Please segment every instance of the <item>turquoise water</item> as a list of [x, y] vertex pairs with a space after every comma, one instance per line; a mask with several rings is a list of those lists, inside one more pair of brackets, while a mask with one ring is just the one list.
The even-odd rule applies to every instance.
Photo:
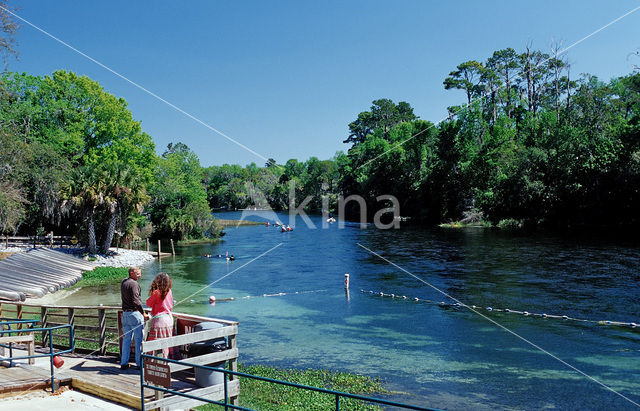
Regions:
[[[482, 311], [484, 315], [519, 335], [511, 334], [477, 314], [464, 309], [446, 309], [430, 302], [415, 302], [413, 298], [452, 302], [429, 284], [467, 304], [601, 320], [640, 322], [639, 247], [631, 241], [541, 236], [514, 236], [487, 230], [427, 230], [406, 228], [382, 231], [350, 224], [341, 229], [336, 223], [326, 228], [310, 229], [299, 219], [293, 232], [281, 233], [276, 227], [252, 226], [229, 228], [221, 244], [177, 248], [178, 256], [144, 267], [142, 285], [144, 289], [160, 269], [173, 275], [177, 311], [240, 321], [238, 341], [242, 362], [294, 367], [331, 368], [382, 377], [389, 389], [401, 392], [391, 398], [403, 402], [450, 409], [635, 409], [640, 401], [640, 327], [634, 329]], [[94, 301], [119, 303], [118, 286], [83, 290], [64, 298], [69, 303]], [[517, 337], [521, 336], [593, 378], [597, 383]], [[235, 262], [201, 256], [228, 252], [236, 257]], [[361, 290], [407, 295], [408, 299], [381, 297]], [[236, 300], [208, 305], [208, 295]], [[346, 295], [343, 285], [344, 273], [350, 273], [350, 293]], [[398, 267], [370, 253], [358, 244], [384, 256]], [[239, 213], [224, 213], [224, 219], [241, 218]], [[320, 228], [320, 217], [309, 217]], [[289, 222], [287, 215], [278, 215], [281, 221]]]

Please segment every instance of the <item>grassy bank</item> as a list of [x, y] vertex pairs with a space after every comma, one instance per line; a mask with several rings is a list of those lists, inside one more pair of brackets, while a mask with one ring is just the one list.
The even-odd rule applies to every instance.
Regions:
[[8, 252], [0, 252], [0, 260], [4, 260], [3, 259], [8, 257], [14, 253]]
[[264, 225], [266, 223], [244, 220], [235, 220], [219, 219], [215, 221], [220, 225], [224, 227], [231, 226], [235, 227], [238, 226]]
[[[240, 378], [241, 390], [240, 405], [247, 408], [262, 410], [280, 410], [284, 409], [307, 410], [335, 409], [335, 396], [316, 392], [244, 378]], [[239, 363], [239, 371], [250, 374], [305, 385], [368, 396], [389, 393], [383, 387], [379, 380], [359, 375], [323, 370], [308, 369], [304, 370], [292, 369], [282, 369], [270, 366], [256, 365], [247, 366]], [[379, 407], [351, 399], [341, 399], [341, 408], [352, 410], [379, 410]], [[216, 410], [218, 406], [210, 405], [205, 405], [197, 408], [201, 410]]]
[[214, 244], [219, 242], [222, 240], [219, 238], [206, 238], [204, 239], [196, 239], [180, 240], [175, 243], [179, 246], [191, 245], [206, 244]]
[[441, 228], [466, 228], [471, 227], [490, 228], [492, 227], [492, 223], [484, 221], [468, 223], [463, 222], [459, 221], [455, 221], [457, 222], [452, 222], [439, 224], [440, 229]]
[[98, 267], [93, 270], [83, 273], [83, 278], [70, 288], [74, 288], [86, 286], [95, 286], [118, 283], [128, 276], [128, 268]]

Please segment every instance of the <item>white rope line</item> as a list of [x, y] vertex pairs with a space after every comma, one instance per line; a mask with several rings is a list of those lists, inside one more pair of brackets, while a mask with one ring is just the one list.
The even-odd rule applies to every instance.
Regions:
[[286, 296], [307, 294], [325, 292], [329, 291], [325, 289], [320, 289], [322, 290], [317, 290], [299, 291], [271, 293], [269, 294], [265, 293], [261, 295], [248, 295], [240, 297], [234, 297], [216, 298], [209, 303], [227, 302], [238, 301], [245, 299], [259, 298], [274, 297]]
[[271, 252], [285, 243], [281, 242], [267, 251], [254, 258], [248, 262], [219, 278], [195, 292], [186, 297], [174, 305], [174, 307], [189, 299], [204, 290], [208, 288], [229, 276], [260, 258]]
[[[518, 310], [506, 308], [485, 307], [476, 305], [470, 305], [474, 309], [483, 309], [490, 312], [504, 313], [511, 314], [522, 315], [526, 317], [532, 317], [552, 319], [560, 319], [566, 321], [571, 321], [601, 325], [610, 326], [627, 327], [636, 328], [639, 324], [632, 322], [609, 320], [596, 320], [572, 317], [567, 315], [563, 315], [532, 312], [524, 310]], [[406, 295], [369, 290], [369, 291], [361, 289], [361, 293], [368, 294], [374, 296], [395, 298], [414, 302], [423, 302], [435, 304], [442, 308], [451, 308], [456, 309], [463, 306], [458, 303], [453, 304], [442, 301], [437, 301], [415, 297], [407, 297]]]
[[268, 159], [255, 151], [205, 122], [156, 94], [104, 64], [81, 51], [55, 36], [40, 27], [0, 5], [0, 8], [59, 43], [63, 45], [110, 72], [124, 80], [139, 89], [153, 97], [200, 124], [228, 140], [244, 149], [262, 159], [268, 162]]
[[[457, 111], [446, 116], [436, 122], [423, 130], [413, 135], [407, 139], [393, 146], [381, 154], [368, 161], [356, 168], [356, 170], [366, 166], [372, 162], [410, 141], [416, 137], [437, 126], [451, 116], [454, 116], [469, 107], [477, 101], [489, 95], [491, 93], [502, 89], [507, 85], [503, 84], [503, 85], [491, 89], [480, 96], [475, 98], [469, 103], [463, 104]], [[526, 71], [518, 75], [513, 79], [521, 78], [532, 70], [547, 62], [553, 58], [556, 58], [601, 31], [640, 9], [640, 6], [639, 6], [620, 16], [601, 27], [573, 43], [569, 46], [565, 48], [546, 59], [541, 61], [533, 67]]]
[[386, 262], [447, 297], [480, 316], [490, 322], [542, 352], [589, 379], [640, 408], [640, 405], [634, 401], [591, 376], [582, 371], [541, 347], [485, 315], [473, 308], [463, 303], [454, 297], [445, 292], [393, 262], [381, 255], [361, 244], [357, 242], [357, 245]]

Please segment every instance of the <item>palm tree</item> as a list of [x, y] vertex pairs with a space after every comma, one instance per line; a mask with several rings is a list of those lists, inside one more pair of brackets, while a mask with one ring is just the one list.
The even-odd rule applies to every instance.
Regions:
[[73, 170], [72, 182], [68, 189], [68, 195], [69, 199], [63, 203], [63, 208], [67, 211], [74, 209], [78, 210], [87, 224], [88, 242], [88, 247], [91, 254], [97, 254], [97, 246], [95, 224], [95, 216], [97, 208], [105, 202], [106, 180], [106, 176], [102, 167], [83, 166]]
[[107, 252], [111, 245], [118, 222], [120, 219], [120, 226], [124, 228], [127, 218], [131, 211], [135, 210], [140, 213], [142, 206], [148, 199], [144, 185], [140, 179], [132, 169], [122, 162], [116, 161], [105, 167], [105, 172], [108, 177], [108, 181], [105, 200], [109, 217], [109, 221], [105, 235], [102, 251]]

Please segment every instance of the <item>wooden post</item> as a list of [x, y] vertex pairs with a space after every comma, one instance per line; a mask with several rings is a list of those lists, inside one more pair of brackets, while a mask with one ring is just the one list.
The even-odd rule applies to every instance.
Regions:
[[[228, 337], [229, 349], [237, 348], [236, 335], [229, 335]], [[232, 358], [234, 359], [229, 360], [229, 370], [233, 372], [238, 372], [237, 362], [237, 358]], [[231, 400], [231, 405], [238, 406], [239, 402], [238, 396], [233, 396], [229, 399]], [[229, 381], [233, 381], [233, 380], [237, 379], [237, 376], [233, 375], [228, 375]]]
[[[34, 356], [35, 354], [35, 341], [33, 333], [31, 334], [30, 335], [31, 339], [30, 340], [27, 344], [28, 354], [28, 356]], [[35, 364], [35, 358], [30, 358], [29, 357], [28, 362], [31, 366]]]
[[50, 247], [53, 247], [53, 239], [54, 235], [52, 230], [49, 235], [50, 239], [49, 237], [49, 243]]
[[146, 242], [146, 250], [148, 253], [149, 249], [149, 240], [147, 237]]
[[37, 233], [36, 233], [33, 238], [33, 248], [35, 248], [38, 246], [36, 245], [37, 239]]
[[8, 250], [9, 244], [9, 238], [8, 233], [5, 238], [5, 248], [7, 248]]
[[98, 309], [99, 334], [99, 349], [100, 354], [104, 355], [106, 351], [106, 322], [105, 309]]
[[[75, 311], [73, 308], [69, 308], [68, 311], [68, 324], [70, 324], [73, 328], [75, 317]], [[69, 348], [72, 346], [70, 345], [68, 348]], [[72, 352], [74, 352], [73, 350]]]
[[[23, 306], [18, 304], [19, 305], [16, 305], [17, 310], [16, 317], [18, 320], [22, 319], [23, 315]], [[23, 328], [22, 324], [17, 324], [16, 329], [21, 329]], [[20, 336], [24, 334], [20, 333], [19, 333], [15, 335], [18, 335]]]
[[161, 252], [161, 242], [162, 241], [158, 240], [158, 244], [157, 257], [160, 258]]
[[175, 252], [173, 239], [170, 239], [171, 248], [172, 252], [172, 256], [175, 256]]
[[[42, 328], [47, 328], [48, 326], [48, 311], [47, 307], [41, 307], [41, 324]], [[44, 331], [42, 333], [42, 337], [41, 341], [42, 343], [42, 347], [47, 347], [48, 345], [48, 332]]]

